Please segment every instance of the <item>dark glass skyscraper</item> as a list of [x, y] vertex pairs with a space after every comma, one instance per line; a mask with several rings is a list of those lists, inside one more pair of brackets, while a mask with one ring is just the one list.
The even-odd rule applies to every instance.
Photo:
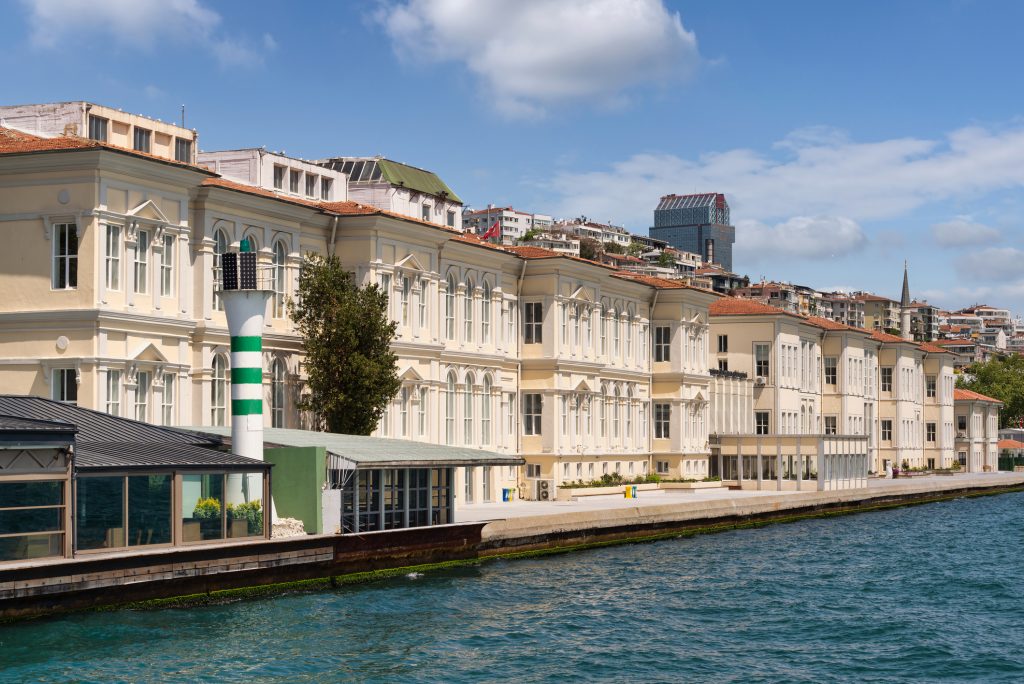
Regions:
[[654, 212], [654, 224], [650, 231], [650, 236], [667, 242], [678, 249], [701, 255], [705, 262], [720, 264], [726, 271], [732, 271], [732, 247], [735, 241], [735, 227], [730, 224], [730, 209], [723, 193], [704, 193], [689, 195], [665, 195]]

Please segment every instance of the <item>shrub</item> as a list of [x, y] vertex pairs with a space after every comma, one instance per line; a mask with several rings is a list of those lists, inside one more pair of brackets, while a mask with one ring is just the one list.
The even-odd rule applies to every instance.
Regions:
[[238, 504], [228, 504], [227, 511], [229, 520], [238, 519], [243, 519], [247, 521], [249, 534], [262, 534], [263, 530], [263, 517], [260, 500], [257, 499], [251, 502]]
[[218, 499], [212, 497], [199, 499], [193, 512], [192, 517], [199, 520], [212, 520], [221, 517], [221, 504]]
[[702, 482], [719, 482], [721, 481], [721, 477], [717, 476], [710, 476], [703, 478]]
[[657, 483], [661, 482], [661, 477], [656, 473], [650, 473], [642, 480], [646, 483]]

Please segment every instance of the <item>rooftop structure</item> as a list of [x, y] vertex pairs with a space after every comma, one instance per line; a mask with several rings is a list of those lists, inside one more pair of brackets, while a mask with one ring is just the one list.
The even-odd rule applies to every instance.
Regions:
[[270, 152], [262, 148], [246, 148], [235, 150], [227, 150], [198, 153], [197, 160], [226, 179], [268, 190], [282, 196], [329, 202], [348, 200], [347, 177], [344, 173], [330, 169], [312, 162], [287, 156], [281, 153]]

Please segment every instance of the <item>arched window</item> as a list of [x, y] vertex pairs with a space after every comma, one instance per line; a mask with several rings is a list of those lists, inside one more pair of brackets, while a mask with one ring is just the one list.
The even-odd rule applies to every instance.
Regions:
[[473, 336], [474, 322], [473, 318], [474, 298], [474, 284], [471, 278], [467, 278], [465, 283], [464, 300], [464, 341], [469, 342], [473, 340]]
[[456, 288], [454, 276], [450, 274], [446, 280], [445, 307], [446, 335], [448, 340], [455, 340], [455, 296]]
[[213, 240], [215, 278], [214, 289], [213, 306], [215, 310], [223, 310], [223, 303], [218, 293], [218, 281], [220, 280], [222, 267], [221, 256], [227, 252], [229, 243], [227, 233], [221, 229], [214, 230]]
[[463, 399], [464, 411], [463, 415], [464, 425], [464, 444], [468, 446], [474, 443], [473, 436], [474, 401], [473, 390], [475, 383], [475, 376], [471, 373], [467, 373], [465, 380]]
[[[245, 235], [242, 239], [248, 241], [249, 251], [256, 252], [259, 250], [259, 244], [256, 237], [254, 233], [250, 229]], [[239, 248], [241, 251], [241, 240]]]
[[273, 252], [274, 280], [274, 295], [273, 314], [275, 318], [283, 318], [285, 311], [286, 283], [286, 269], [285, 264], [287, 252], [284, 241], [280, 240], [275, 243]]
[[280, 359], [275, 359], [272, 364], [271, 371], [271, 425], [275, 428], [281, 428], [285, 427], [285, 407], [286, 395], [285, 391], [286, 373], [286, 367], [284, 361]]
[[619, 388], [616, 386], [614, 390], [614, 398], [611, 406], [612, 416], [612, 435], [617, 444], [620, 437], [620, 406], [621, 396]]
[[491, 402], [492, 380], [490, 375], [485, 375], [483, 381], [482, 399], [481, 408], [481, 444], [486, 445], [491, 445]]
[[211, 396], [211, 424], [215, 426], [225, 426], [227, 422], [227, 361], [223, 355], [218, 354], [214, 356], [212, 367]]
[[600, 395], [598, 399], [598, 409], [600, 436], [602, 439], [607, 437], [607, 408], [608, 392], [606, 384], [602, 383], [600, 390]]
[[454, 371], [450, 371], [447, 375], [445, 405], [445, 430], [446, 444], [453, 445], [455, 440], [455, 424], [456, 402], [456, 376]]
[[490, 341], [491, 327], [491, 301], [492, 293], [491, 288], [488, 282], [484, 281], [482, 289], [481, 318], [481, 341], [486, 344]]
[[632, 444], [633, 436], [633, 425], [632, 416], [634, 407], [633, 402], [634, 395], [632, 385], [627, 390], [625, 409], [625, 425], [624, 440], [626, 444]]

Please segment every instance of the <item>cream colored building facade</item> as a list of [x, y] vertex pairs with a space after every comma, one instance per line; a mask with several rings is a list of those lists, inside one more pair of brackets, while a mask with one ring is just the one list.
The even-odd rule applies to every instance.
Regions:
[[[226, 425], [230, 423], [229, 335], [214, 283], [219, 255], [247, 239], [275, 279], [263, 337], [265, 421], [273, 427], [304, 427], [296, 405], [302, 374], [302, 347], [286, 311], [305, 253], [336, 253], [360, 282], [378, 282], [388, 291], [402, 386], [377, 430], [378, 435], [473, 447], [526, 456], [526, 467], [459, 469], [456, 483], [458, 503], [496, 500], [505, 486], [534, 497], [538, 480], [557, 485], [617, 473], [627, 479], [659, 470], [672, 477], [700, 477], [707, 472], [710, 376], [708, 372], [708, 305], [718, 295], [674, 282], [619, 273], [605, 266], [535, 248], [496, 248], [452, 229], [364, 205], [291, 195], [222, 178], [207, 168], [104, 142], [70, 136], [42, 137], [0, 127], [0, 281], [6, 296], [0, 304], [0, 385], [5, 393], [41, 395], [153, 423], [173, 425]], [[666, 331], [667, 354], [654, 361], [652, 325]]]
[[998, 400], [966, 389], [956, 389], [954, 392], [955, 400], [956, 440], [956, 456], [962, 466], [969, 472], [988, 472], [998, 470], [998, 413], [1003, 403]]

